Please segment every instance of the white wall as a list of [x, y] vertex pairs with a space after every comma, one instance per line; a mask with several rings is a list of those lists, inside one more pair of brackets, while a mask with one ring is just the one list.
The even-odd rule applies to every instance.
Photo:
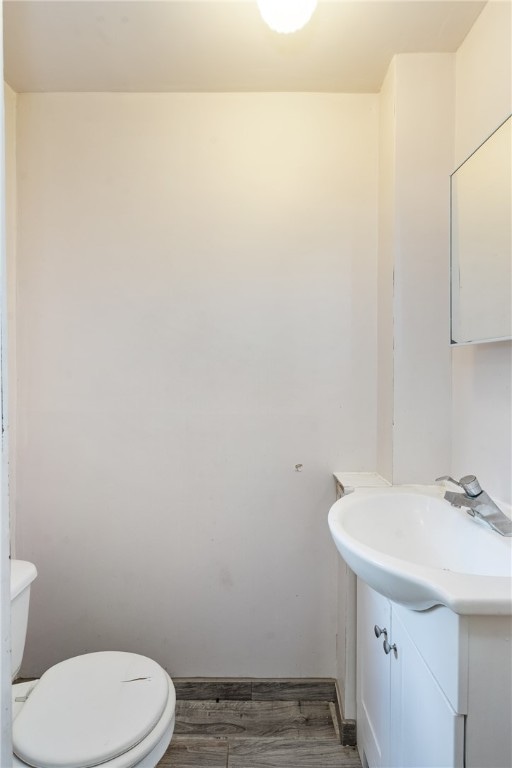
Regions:
[[450, 458], [450, 428], [449, 285], [447, 266], [449, 262], [449, 177], [453, 148], [453, 103], [454, 99], [453, 54], [405, 54], [396, 57], [396, 124], [394, 313], [394, 356], [393, 483], [433, 483], [436, 477], [446, 472]]
[[388, 69], [379, 97], [379, 211], [378, 256], [378, 383], [377, 436], [377, 472], [391, 482], [393, 477], [394, 360], [394, 279], [396, 211], [395, 206], [396, 166], [396, 57], [394, 57]]
[[377, 467], [379, 473], [394, 483], [430, 483], [448, 467], [450, 459], [450, 431], [449, 285], [448, 280], [449, 243], [449, 175], [451, 168], [453, 140], [453, 56], [449, 54], [402, 54], [393, 58], [380, 95], [380, 173], [378, 355], [378, 434]]
[[[0, 448], [1, 459], [0, 464], [0, 765], [7, 766], [11, 764], [12, 755], [11, 732], [11, 670], [10, 639], [10, 578], [9, 547], [10, 530], [9, 523], [9, 495], [8, 472], [9, 446], [9, 391], [8, 384], [7, 303], [8, 288], [7, 269], [7, 251], [11, 229], [11, 198], [10, 174], [12, 157], [10, 140], [12, 124], [12, 104], [7, 93], [0, 103], [0, 297], [0, 407], [1, 415]], [[3, 29], [2, 4], [0, 0], [0, 72], [3, 81]]]
[[9, 367], [9, 385], [7, 395], [9, 430], [9, 499], [11, 550], [15, 552], [15, 528], [16, 512], [15, 508], [16, 490], [16, 410], [17, 388], [15, 384], [17, 380], [16, 355], [16, 255], [17, 221], [17, 185], [16, 162], [16, 123], [17, 95], [8, 85], [4, 83], [5, 135], [5, 203], [6, 225], [5, 232], [6, 256], [7, 324], [8, 328], [7, 343], [7, 352]]
[[18, 99], [18, 533], [18, 556], [35, 561], [40, 575], [34, 588], [24, 674], [34, 674], [63, 657], [98, 648], [132, 649], [153, 656], [175, 675], [317, 676], [335, 674], [335, 600], [337, 556], [327, 531], [326, 516], [333, 494], [331, 472], [342, 467], [370, 470], [375, 465], [377, 130], [376, 95], [271, 94], [67, 95], [21, 95]]
[[[497, 498], [510, 502], [512, 498], [512, 342], [504, 342], [454, 348], [452, 352], [452, 446], [451, 473], [457, 477], [470, 473], [477, 474], [482, 486]], [[507, 2], [489, 2], [456, 54], [455, 168], [512, 112], [511, 4]]]

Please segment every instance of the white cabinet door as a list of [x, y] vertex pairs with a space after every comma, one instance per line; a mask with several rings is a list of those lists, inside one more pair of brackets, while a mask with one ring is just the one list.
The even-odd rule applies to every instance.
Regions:
[[383, 649], [384, 633], [377, 639], [374, 629], [376, 625], [389, 633], [391, 615], [390, 602], [358, 579], [357, 622], [357, 645], [358, 663], [357, 686], [358, 690], [357, 703], [357, 739], [360, 750], [364, 752], [369, 768], [384, 768], [388, 765], [390, 726], [390, 677], [389, 660]]
[[[363, 757], [363, 765], [367, 764], [370, 768], [462, 768], [464, 748], [464, 716], [456, 713], [434, 676], [400, 617], [401, 609], [358, 580], [357, 620], [358, 624], [357, 727], [358, 745]], [[421, 624], [421, 635], [417, 639], [420, 646], [429, 640], [422, 635], [437, 629], [435, 623]], [[375, 634], [375, 625], [383, 632], [378, 639]], [[385, 638], [389, 642], [387, 655], [383, 647]]]
[[399, 617], [392, 609], [392, 643], [396, 645], [396, 652], [389, 653], [391, 681], [391, 708], [390, 765], [394, 768], [462, 768], [464, 745], [464, 716], [456, 714], [417, 649]]

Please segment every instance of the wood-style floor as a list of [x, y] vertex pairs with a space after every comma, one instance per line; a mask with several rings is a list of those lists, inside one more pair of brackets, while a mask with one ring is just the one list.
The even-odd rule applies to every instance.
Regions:
[[176, 711], [176, 724], [172, 742], [157, 768], [362, 768], [356, 747], [341, 746], [334, 704], [328, 701], [308, 700], [285, 701], [279, 700], [264, 701], [246, 700], [178, 700]]

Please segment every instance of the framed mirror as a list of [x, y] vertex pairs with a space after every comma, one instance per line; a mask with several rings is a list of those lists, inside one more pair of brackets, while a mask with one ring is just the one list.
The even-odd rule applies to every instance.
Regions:
[[512, 129], [512, 120], [510, 116], [451, 174], [451, 344], [466, 344], [512, 339], [512, 227], [511, 223]]

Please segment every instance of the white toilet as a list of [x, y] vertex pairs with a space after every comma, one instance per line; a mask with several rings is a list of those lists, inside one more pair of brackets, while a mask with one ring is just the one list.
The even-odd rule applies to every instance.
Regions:
[[[154, 768], [165, 752], [174, 730], [176, 701], [174, 686], [166, 671], [152, 660], [140, 655], [122, 652], [100, 652], [82, 655], [57, 664], [44, 673], [40, 680], [12, 685], [13, 715], [13, 766], [21, 768], [90, 768], [99, 765], [105, 768]], [[26, 635], [31, 584], [37, 574], [35, 566], [29, 562], [12, 560], [11, 567], [12, 680], [20, 669]]]

